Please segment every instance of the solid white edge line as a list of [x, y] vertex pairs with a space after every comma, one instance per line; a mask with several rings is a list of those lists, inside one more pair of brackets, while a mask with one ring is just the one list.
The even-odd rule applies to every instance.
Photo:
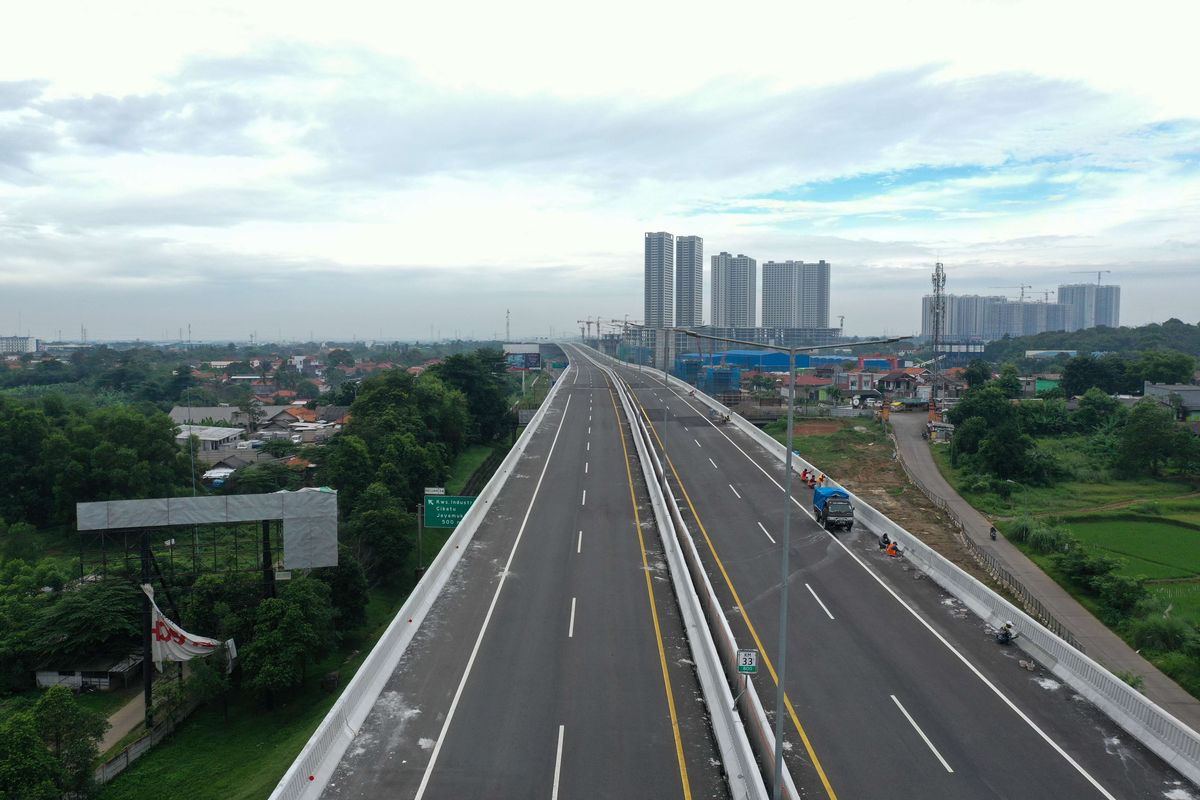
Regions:
[[528, 507], [509, 555], [466, 666], [447, 713], [420, 784], [413, 800], [421, 800], [426, 789], [450, 725], [463, 692], [500, 595], [509, 574], [510, 568], [547, 470], [569, 409], [571, 395], [568, 395], [559, 424]]
[[717, 466], [713, 460], [712, 458], [708, 458], [708, 459], [715, 470]]
[[561, 772], [561, 763], [563, 747], [564, 731], [565, 725], [559, 725], [558, 738], [555, 766], [551, 800], [557, 800], [558, 796], [560, 776]]
[[577, 554], [581, 552], [582, 538], [583, 531], [581, 529], [578, 534], [577, 547]]
[[818, 604], [819, 604], [830, 620], [834, 620], [834, 617], [812, 587], [808, 583], [804, 583], [806, 587]]
[[771, 542], [773, 544], [777, 543], [761, 522], [757, 522], [758, 526]]
[[571, 604], [570, 619], [569, 623], [568, 638], [573, 638], [573, 633], [575, 620], [576, 604], [576, 598], [572, 596]]
[[737, 491], [732, 485], [733, 484], [729, 484], [729, 487], [738, 499], [741, 499], [741, 496]]
[[[1006, 705], [1044, 741], [1081, 775], [1107, 800], [1117, 799], [1011, 700], [910, 605], [905, 601], [844, 543], [830, 532], [825, 532], [835, 542], [880, 586], [904, 608]], [[708, 419], [704, 419], [714, 428], [779, 488], [784, 489], [758, 462]], [[793, 496], [792, 501], [811, 518], [815, 520], [814, 515]], [[685, 398], [676, 392], [677, 397], [691, 407]]]
[[891, 698], [910, 724], [933, 753], [948, 773], [953, 773], [954, 771], [906, 709], [895, 695], [892, 693]]

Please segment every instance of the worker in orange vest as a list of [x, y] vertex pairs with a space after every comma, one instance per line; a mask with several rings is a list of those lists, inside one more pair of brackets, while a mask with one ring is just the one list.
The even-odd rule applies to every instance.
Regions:
[[826, 476], [822, 473], [817, 480], [817, 484], [822, 487], [824, 487], [826, 483]]
[[886, 549], [886, 554], [890, 557], [897, 557], [899, 554], [897, 543], [895, 541], [891, 541], [888, 545]]
[[804, 468], [801, 473], [801, 481], [804, 483], [808, 483], [809, 473], [807, 469], [808, 468]]

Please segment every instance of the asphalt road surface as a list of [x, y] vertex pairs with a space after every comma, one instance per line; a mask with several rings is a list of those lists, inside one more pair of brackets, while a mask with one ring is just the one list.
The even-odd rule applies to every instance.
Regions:
[[610, 385], [601, 370], [577, 360], [518, 465], [323, 792], [325, 798], [724, 798], [726, 789], [645, 492], [626, 425], [619, 420]]
[[[997, 645], [984, 624], [901, 559], [887, 559], [869, 531], [829, 534], [810, 518], [811, 492], [795, 480], [792, 510], [785, 684], [789, 701], [785, 737], [789, 767], [808, 798], [1199, 798], [1190, 784], [1043, 669], [1025, 670], [1022, 651]], [[741, 646], [759, 648], [768, 668], [757, 680], [765, 706], [774, 710], [779, 633], [780, 556], [785, 504], [783, 468], [776, 458], [731, 425], [714, 426], [700, 402], [664, 387], [661, 373], [621, 367], [675, 470], [674, 491]]]

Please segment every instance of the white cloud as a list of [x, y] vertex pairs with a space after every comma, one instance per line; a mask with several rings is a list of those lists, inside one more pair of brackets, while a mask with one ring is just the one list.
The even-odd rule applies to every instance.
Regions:
[[[450, 318], [487, 319], [498, 305], [539, 297], [523, 313], [564, 329], [584, 314], [639, 315], [642, 230], [703, 234], [710, 254], [725, 249], [768, 258], [826, 258], [835, 264], [834, 304], [855, 332], [913, 327], [931, 260], [951, 262], [952, 289], [1011, 273], [1051, 281], [1075, 268], [1111, 264], [1132, 322], [1194, 313], [1177, 284], [1196, 275], [1200, 177], [1200, 101], [1189, 76], [1200, 73], [1190, 2], [1146, 2], [1133, 14], [1105, 14], [1075, 0], [844, 5], [613, 2], [586, 14], [547, 0], [499, 6], [344, 4], [337, 9], [273, 1], [192, 6], [25, 4], [0, 31], [0, 329], [21, 311], [47, 334], [77, 310], [55, 293], [97, 291], [130, 309], [113, 318], [111, 335], [135, 333], [140, 314], [154, 327], [149, 292], [173, 307], [182, 291], [201, 297], [272, 292], [281, 302], [254, 312], [281, 329], [300, 313], [333, 332], [374, 321], [392, 335], [414, 335]], [[212, 319], [238, 319], [205, 301], [194, 312]], [[364, 300], [386, 291], [400, 293], [390, 308]], [[815, 196], [798, 188], [826, 181]]]

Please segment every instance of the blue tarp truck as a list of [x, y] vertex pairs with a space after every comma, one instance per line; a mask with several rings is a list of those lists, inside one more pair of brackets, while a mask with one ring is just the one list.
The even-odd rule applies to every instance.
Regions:
[[827, 530], [841, 529], [848, 530], [852, 529], [854, 522], [854, 511], [847, 492], [839, 488], [825, 487], [816, 487], [813, 494], [813, 511], [818, 523]]

